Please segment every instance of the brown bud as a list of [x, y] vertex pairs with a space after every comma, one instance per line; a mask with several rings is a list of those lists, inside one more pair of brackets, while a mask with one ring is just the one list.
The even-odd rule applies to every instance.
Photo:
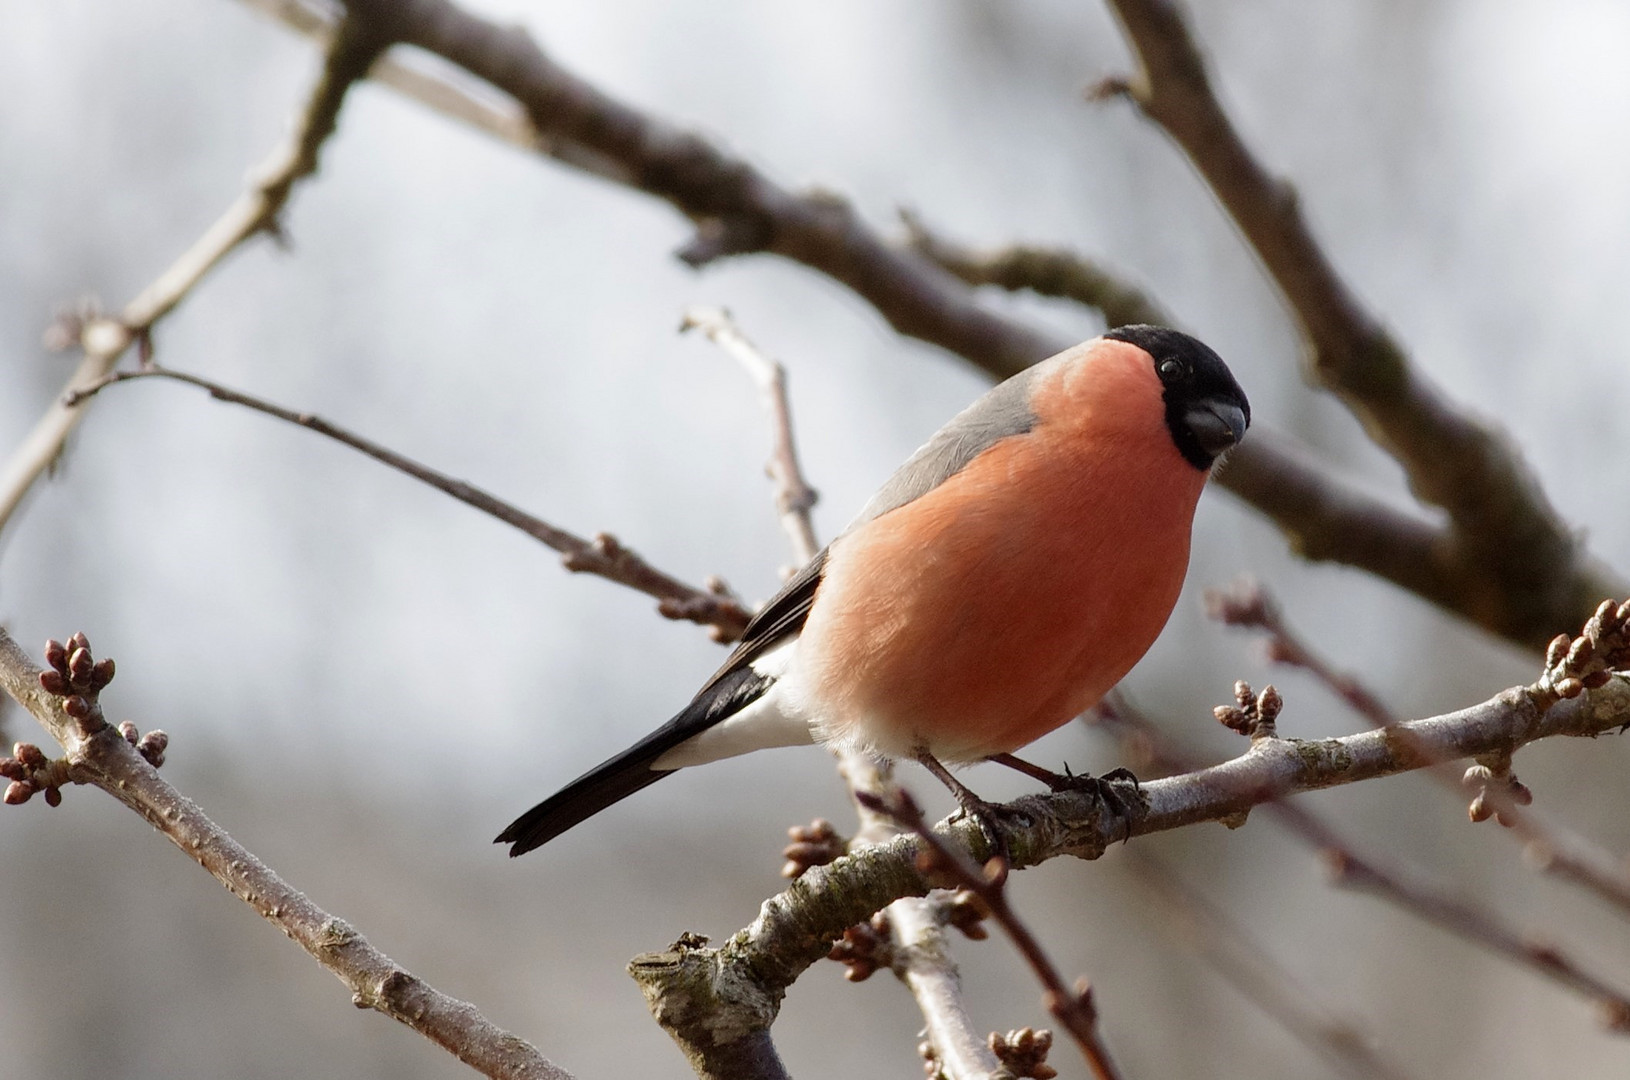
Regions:
[[1576, 678], [1569, 677], [1561, 680], [1555, 684], [1554, 689], [1558, 696], [1565, 699], [1571, 699], [1577, 697], [1584, 689], [1582, 682]]
[[29, 774], [29, 770], [19, 761], [14, 758], [0, 758], [0, 777], [10, 780], [25, 780]]
[[10, 805], [20, 805], [27, 802], [32, 796], [35, 790], [31, 784], [26, 781], [13, 781], [7, 786], [3, 798], [4, 803]]
[[64, 712], [76, 719], [82, 720], [90, 716], [90, 705], [86, 698], [78, 695], [70, 695], [63, 699], [62, 705]]
[[67, 661], [67, 651], [64, 644], [52, 639], [47, 641], [44, 650], [44, 657], [51, 668], [65, 673]]
[[55, 807], [60, 806], [62, 800], [62, 796], [60, 788], [54, 787], [47, 787], [43, 793], [45, 802], [48, 806]]
[[105, 658], [95, 664], [92, 673], [92, 683], [95, 688], [100, 689], [105, 687], [113, 680], [115, 673], [115, 661], [111, 658]]
[[1590, 637], [1581, 636], [1575, 640], [1567, 655], [1564, 664], [1567, 670], [1576, 671], [1589, 661], [1595, 654], [1595, 644]]
[[1249, 683], [1242, 680], [1237, 680], [1234, 685], [1234, 695], [1239, 707], [1248, 711], [1253, 705], [1255, 695]]
[[125, 740], [133, 746], [137, 744], [140, 738], [139, 728], [132, 722], [127, 720], [121, 722], [118, 726], [118, 730]]
[[1277, 717], [1283, 708], [1283, 699], [1274, 685], [1270, 684], [1263, 689], [1257, 699], [1257, 709], [1260, 719], [1265, 723], [1272, 723]]
[[59, 696], [69, 693], [69, 684], [63, 674], [55, 670], [45, 670], [40, 673], [39, 678], [40, 685], [48, 693]]
[[89, 650], [89, 643], [87, 637], [83, 632], [77, 632], [72, 635], [67, 643], [67, 648], [70, 653], [76, 650], [82, 649]]
[[1549, 643], [1546, 655], [1546, 664], [1548, 668], [1557, 666], [1566, 655], [1568, 650], [1572, 643], [1572, 638], [1566, 634], [1560, 634]]
[[24, 742], [15, 743], [13, 752], [16, 759], [23, 765], [31, 770], [44, 768], [48, 763], [48, 759], [42, 750], [36, 745]]
[[1612, 679], [1612, 672], [1605, 670], [1598, 670], [1583, 676], [1580, 681], [1583, 687], [1588, 690], [1597, 689], [1607, 684]]
[[1494, 810], [1490, 805], [1485, 792], [1479, 792], [1472, 800], [1468, 808], [1469, 819], [1474, 823], [1482, 822], [1493, 816]]
[[141, 738], [136, 745], [137, 751], [155, 768], [161, 767], [165, 760], [164, 756], [168, 745], [168, 734], [160, 729], [154, 729]]
[[88, 685], [95, 665], [94, 659], [87, 648], [81, 647], [74, 650], [70, 655], [68, 661], [68, 675], [75, 685]]

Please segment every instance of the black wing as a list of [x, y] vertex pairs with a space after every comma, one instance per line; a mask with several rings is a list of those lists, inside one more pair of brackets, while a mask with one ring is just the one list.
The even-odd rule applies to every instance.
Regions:
[[752, 669], [752, 661], [797, 633], [807, 617], [826, 560], [824, 551], [791, 578], [749, 623], [740, 642], [725, 663], [680, 713], [630, 748], [600, 764], [518, 818], [494, 840], [498, 843], [511, 843], [511, 858], [528, 852], [670, 773], [650, 767], [666, 752], [731, 715], [761, 696], [774, 680]]

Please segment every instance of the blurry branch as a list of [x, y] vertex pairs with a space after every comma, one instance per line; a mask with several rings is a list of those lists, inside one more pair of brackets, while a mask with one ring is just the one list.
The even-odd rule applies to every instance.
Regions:
[[[882, 914], [880, 931], [869, 924], [863, 931], [870, 937], [887, 933], [889, 967], [911, 991], [925, 1019], [927, 1042], [946, 1080], [975, 1080], [996, 1075], [1002, 1064], [987, 1041], [981, 1038], [964, 1004], [960, 976], [945, 932], [947, 903], [907, 896], [889, 905]], [[685, 313], [681, 330], [699, 329], [737, 361], [759, 389], [772, 430], [772, 454], [767, 468], [776, 509], [801, 566], [817, 556], [820, 546], [809, 514], [817, 498], [798, 462], [784, 367], [757, 349], [725, 310], [698, 308]], [[736, 1077], [741, 1050], [732, 1046], [725, 1054], [714, 1053], [713, 1014], [707, 1006], [697, 1010], [675, 1007], [675, 1000], [688, 992], [685, 985], [664, 979], [670, 969], [659, 960], [654, 966], [637, 957], [630, 967], [657, 1016], [684, 1051], [700, 1076]], [[854, 751], [839, 752], [839, 770], [854, 799], [860, 826], [847, 851], [885, 842], [901, 832], [892, 820], [870, 808], [867, 800], [900, 796], [891, 765]], [[775, 1055], [766, 1024], [749, 1038], [755, 1045], [744, 1055], [751, 1066], [765, 1068]], [[789, 857], [784, 875], [797, 878], [813, 864]], [[872, 967], [851, 964], [848, 974], [853, 982], [870, 975]], [[837, 851], [829, 846], [821, 855], [828, 861]]]
[[1261, 942], [1252, 939], [1245, 926], [1237, 923], [1140, 846], [1124, 852], [1124, 866], [1152, 893], [1155, 902], [1150, 905], [1174, 928], [1172, 936], [1204, 958], [1221, 977], [1275, 1021], [1347, 1075], [1359, 1080], [1405, 1080], [1410, 1075], [1376, 1049], [1373, 1037], [1353, 1020], [1340, 1017], [1320, 1001], [1320, 995], [1275, 961]]
[[[386, 6], [398, 36], [510, 96], [519, 111], [497, 105], [453, 80], [400, 63], [390, 67], [390, 84], [430, 106], [530, 150], [662, 199], [695, 223], [696, 235], [679, 256], [695, 267], [731, 255], [760, 252], [788, 257], [851, 288], [901, 333], [946, 349], [1000, 379], [1070, 344], [1041, 329], [981, 307], [968, 286], [915, 249], [883, 240], [839, 197], [828, 192], [792, 193], [701, 136], [668, 125], [597, 89], [555, 62], [523, 30], [482, 19], [444, 0], [404, 0]], [[1630, 591], [1578, 548], [1570, 535], [1560, 547], [1553, 516], [1525, 513], [1544, 504], [1524, 485], [1502, 488], [1469, 476], [1467, 489], [1498, 490], [1504, 498], [1477, 530], [1463, 505], [1452, 536], [1332, 479], [1281, 438], [1264, 437], [1261, 424], [1218, 480], [1273, 521], [1307, 558], [1342, 561], [1379, 575], [1475, 623], [1523, 645], [1539, 648], [1559, 627], [1579, 623], [1599, 596]], [[308, 35], [320, 36], [331, 15], [299, 0], [242, 0]], [[1477, 424], [1454, 428], [1488, 453], [1478, 458], [1458, 451], [1444, 456], [1444, 468], [1515, 460]], [[355, 0], [351, 10], [372, 18], [382, 0]], [[1120, 314], [1128, 297], [1119, 292], [1108, 310]]]
[[[1543, 975], [1596, 1001], [1607, 1025], [1618, 1031], [1630, 1031], [1630, 999], [1554, 946], [1541, 943], [1506, 924], [1491, 913], [1432, 884], [1408, 867], [1389, 866], [1373, 855], [1361, 853], [1324, 818], [1298, 803], [1275, 799], [1267, 808], [1278, 822], [1320, 854], [1337, 884], [1364, 890], [1441, 929]], [[1158, 727], [1119, 697], [1099, 704], [1099, 715], [1104, 721], [1131, 735], [1162, 767], [1185, 771], [1193, 768], [1165, 744]], [[1380, 732], [1420, 768], [1433, 768], [1442, 762], [1436, 747], [1417, 737], [1415, 724], [1400, 724]], [[1500, 700], [1516, 694], [1532, 694], [1532, 689], [1509, 691]]]
[[1411, 364], [1405, 352], [1340, 277], [1305, 223], [1295, 190], [1257, 161], [1216, 99], [1202, 55], [1175, 0], [1109, 0], [1135, 53], [1140, 70], [1134, 78], [1107, 82], [1100, 92], [1125, 96], [1177, 143], [1227, 210], [1286, 299], [1309, 345], [1311, 375], [1346, 404], [1370, 434], [1404, 469], [1415, 496], [1450, 515], [1456, 563], [1463, 568], [1461, 613], [1512, 639], [1537, 647], [1558, 630], [1573, 624], [1604, 595], [1624, 595], [1626, 581], [1594, 558], [1549, 503], [1536, 478], [1504, 433], [1466, 413]]
[[[1529, 688], [1518, 687], [1470, 708], [1401, 725], [1412, 737], [1407, 745], [1388, 731], [1373, 731], [1315, 742], [1262, 737], [1239, 757], [1219, 765], [1141, 784], [1139, 803], [1124, 814], [1110, 812], [1092, 792], [1073, 791], [1024, 797], [1006, 805], [1001, 822], [1015, 870], [1066, 854], [1092, 860], [1128, 835], [1144, 835], [1210, 821], [1239, 826], [1253, 807], [1295, 793], [1396, 774], [1442, 760], [1508, 751], [1532, 741], [1562, 735], [1595, 736], [1630, 723], [1630, 682], [1617, 679], [1543, 710]], [[766, 901], [757, 919], [716, 949], [685, 939], [664, 953], [641, 958], [649, 967], [661, 966], [663, 979], [690, 987], [693, 1007], [709, 1009], [715, 1029], [747, 1033], [768, 1028], [788, 987], [849, 928], [901, 896], [920, 896], [948, 882], [926, 877], [916, 866], [923, 841], [909, 833], [853, 852], [826, 866], [814, 866], [781, 894]], [[933, 827], [936, 834], [982, 861], [997, 853], [976, 822], [946, 820]], [[1630, 1000], [1615, 990], [1600, 996], [1615, 1026], [1630, 1024]], [[1545, 964], [1555, 951], [1535, 947], [1532, 960]]]
[[[0, 686], [39, 721], [65, 751], [68, 776], [74, 783], [97, 786], [139, 814], [239, 898], [292, 939], [347, 986], [357, 1007], [374, 1009], [415, 1030], [484, 1075], [505, 1080], [572, 1080], [567, 1072], [545, 1059], [533, 1046], [487, 1021], [472, 1005], [439, 992], [392, 961], [345, 922], [323, 910], [264, 865], [168, 783], [125, 736], [104, 718], [96, 690], [73, 682], [67, 695], [47, 692], [40, 677], [61, 674], [38, 669], [5, 631], [0, 630]], [[90, 663], [88, 644], [83, 647], [86, 668]]]
[[[260, 176], [197, 241], [114, 317], [95, 314], [65, 317], [48, 336], [48, 343], [64, 347], [77, 344], [85, 354], [65, 388], [64, 396], [105, 376], [133, 343], [145, 350], [154, 325], [174, 309], [217, 264], [238, 246], [263, 231], [277, 235], [277, 219], [297, 182], [316, 172], [321, 145], [333, 132], [346, 94], [390, 42], [383, 22], [346, 19], [333, 29], [323, 69], [286, 142], [263, 164]], [[59, 397], [0, 469], [0, 528], [10, 519], [31, 486], [54, 462], [85, 411]]]
[[658, 611], [667, 618], [694, 622], [712, 627], [715, 639], [726, 642], [737, 638], [749, 617], [743, 606], [715, 580], [705, 592], [656, 569], [609, 534], [599, 533], [591, 542], [554, 526], [466, 482], [457, 480], [309, 413], [297, 412], [228, 388], [207, 379], [150, 364], [138, 370], [114, 372], [93, 383], [71, 391], [66, 404], [70, 408], [111, 385], [149, 378], [169, 379], [202, 388], [217, 400], [242, 406], [326, 436], [434, 488], [521, 531], [563, 555], [561, 562], [569, 571], [591, 573], [658, 599]]
[[[1511, 771], [1510, 755], [1495, 755], [1491, 762], [1481, 763], [1465, 774], [1446, 762], [1436, 762], [1426, 771], [1460, 796], [1475, 783], [1476, 793], [1470, 813], [1474, 822], [1492, 816], [1523, 840], [1532, 865], [1587, 888], [1625, 913], [1630, 913], [1630, 870], [1607, 850], [1546, 820], [1527, 808], [1532, 796]], [[1228, 591], [1208, 590], [1205, 599], [1208, 614], [1224, 623], [1262, 631], [1269, 660], [1306, 670], [1367, 721], [1378, 728], [1397, 730], [1401, 719], [1356, 677], [1337, 670], [1290, 627], [1274, 597], [1258, 582], [1247, 580], [1235, 583]], [[1611, 619], [1619, 613], [1609, 601], [1592, 617], [1596, 627], [1590, 652], [1603, 651], [1597, 643], [1623, 625], [1625, 618]], [[1565, 654], [1576, 640], [1564, 634], [1565, 644], [1552, 652]]]

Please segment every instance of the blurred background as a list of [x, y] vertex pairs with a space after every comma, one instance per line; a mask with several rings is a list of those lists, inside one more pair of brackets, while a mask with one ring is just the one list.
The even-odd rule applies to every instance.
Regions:
[[[155, 381], [113, 389], [96, 403], [57, 471], [0, 536], [0, 616], [27, 646], [82, 630], [120, 665], [109, 712], [172, 734], [168, 777], [285, 877], [439, 989], [469, 999], [581, 1077], [690, 1075], [622, 967], [687, 930], [728, 937], [776, 890], [785, 827], [819, 815], [852, 822], [840, 782], [819, 750], [785, 751], [680, 774], [516, 863], [488, 841], [517, 812], [667, 718], [721, 659], [702, 630], [658, 618], [644, 597], [561, 569], [551, 554], [517, 533], [317, 436]], [[987, 385], [964, 362], [895, 336], [865, 304], [812, 272], [762, 256], [691, 272], [671, 256], [690, 230], [666, 205], [508, 148], [366, 84], [285, 217], [291, 248], [251, 242], [158, 328], [160, 361], [334, 420], [587, 536], [604, 529], [689, 581], [717, 573], [757, 601], [790, 559], [762, 474], [769, 434], [752, 386], [729, 358], [674, 329], [689, 304], [723, 304], [788, 368], [802, 454], [829, 536], [925, 437]], [[1623, 298], [1630, 289], [1629, 7], [1606, 0], [1247, 1], [1189, 5], [1227, 106], [1261, 158], [1299, 184], [1307, 214], [1339, 267], [1452, 396], [1506, 425], [1562, 512], [1620, 570], [1630, 565]], [[1300, 437], [1354, 479], [1403, 502], [1401, 478], [1338, 406], [1304, 386], [1287, 314], [1186, 160], [1124, 105], [1088, 105], [1082, 88], [1130, 63], [1108, 13], [1082, 0], [464, 1], [469, 8], [526, 26], [555, 58], [623, 99], [717, 138], [787, 185], [836, 188], [885, 229], [905, 205], [959, 240], [1067, 244], [1121, 268], [1231, 361], [1261, 421]], [[54, 311], [89, 294], [117, 310], [221, 213], [282, 135], [320, 64], [315, 47], [231, 0], [7, 0], [0, 11], [0, 452], [9, 453], [60, 389], [74, 362], [40, 345]], [[136, 818], [96, 791], [75, 789], [57, 811], [35, 802], [0, 814], [0, 1076], [458, 1078], [466, 1069], [393, 1022], [349, 1008], [343, 988]], [[1586, 1001], [1372, 900], [1328, 887], [1312, 854], [1260, 815], [1238, 832], [1208, 825], [1141, 841], [1419, 1077], [1623, 1076], [1630, 1045], [1602, 1031]], [[1308, 678], [1268, 668], [1250, 639], [1206, 622], [1199, 593], [1248, 572], [1270, 584], [1309, 639], [1411, 716], [1467, 705], [1536, 675], [1536, 661], [1363, 574], [1295, 561], [1272, 527], [1216, 490], [1202, 500], [1189, 587], [1164, 637], [1124, 685], [1194, 753], [1217, 759], [1244, 748], [1208, 715], [1239, 677], [1285, 692], [1284, 734], [1322, 738], [1362, 726]], [[1013, 893], [1064, 971], [1094, 979], [1108, 1040], [1129, 1077], [1338, 1076], [1217, 978], [1115, 852], [1094, 864], [1060, 860], [1015, 877]], [[1427, 779], [1403, 777], [1307, 797], [1362, 840], [1588, 959], [1615, 984], [1630, 987], [1630, 933], [1599, 905], [1524, 868], [1518, 845]], [[855, 987], [824, 963], [798, 981], [774, 1030], [794, 1075], [918, 1076], [916, 1006], [887, 973]], [[1517, 766], [1542, 807], [1615, 851], [1630, 849], [1621, 740], [1533, 747]], [[992, 1030], [1044, 1023], [1037, 985], [1004, 942], [958, 946], [974, 1016]], [[1114, 744], [1075, 724], [1033, 748], [1032, 758], [1098, 771], [1119, 763]], [[1103, 329], [1089, 312], [1023, 298], [988, 297], [1081, 338]], [[986, 766], [966, 777], [982, 793], [1011, 796], [1025, 785]], [[7, 738], [38, 738], [31, 719], [10, 711]], [[905, 779], [941, 812], [943, 795], [914, 770]], [[1053, 1057], [1065, 1077], [1087, 1075], [1071, 1047]]]

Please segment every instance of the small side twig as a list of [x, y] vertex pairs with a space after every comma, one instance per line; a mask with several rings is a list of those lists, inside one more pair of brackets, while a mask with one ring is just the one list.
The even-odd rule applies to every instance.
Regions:
[[70, 407], [112, 385], [145, 379], [168, 379], [205, 389], [216, 400], [239, 405], [328, 437], [518, 529], [561, 554], [563, 565], [570, 571], [594, 574], [658, 599], [658, 611], [666, 617], [711, 626], [715, 639], [728, 642], [739, 636], [750, 616], [737, 600], [716, 580], [705, 590], [695, 588], [654, 567], [610, 534], [600, 533], [590, 541], [535, 517], [471, 484], [453, 478], [310, 413], [297, 412], [194, 375], [152, 365], [139, 369], [113, 372], [86, 386], [70, 391]]
[[889, 815], [919, 838], [918, 868], [923, 874], [947, 876], [980, 897], [1044, 986], [1044, 1003], [1050, 1013], [1073, 1035], [1098, 1080], [1118, 1080], [1119, 1075], [1099, 1032], [1097, 1011], [1090, 985], [1084, 979], [1069, 989], [1038, 941], [1007, 902], [1005, 888], [961, 852], [952, 848], [930, 827], [917, 803], [903, 789], [891, 797], [880, 797], [869, 792], [856, 792], [856, 799], [873, 812]]
[[1147, 294], [1112, 271], [1070, 250], [1022, 244], [987, 250], [971, 248], [932, 231], [918, 213], [903, 209], [900, 214], [907, 231], [907, 245], [970, 285], [993, 285], [1009, 291], [1027, 290], [1042, 296], [1062, 298], [1099, 311], [1108, 327], [1135, 324], [1173, 325], [1170, 315]]
[[358, 1008], [372, 1008], [415, 1030], [484, 1075], [503, 1080], [572, 1080], [569, 1073], [545, 1059], [531, 1044], [491, 1023], [472, 1005], [439, 992], [395, 963], [345, 922], [320, 908], [246, 850], [160, 775], [140, 743], [104, 720], [98, 693], [112, 676], [111, 661], [93, 662], [88, 641], [78, 634], [65, 647], [50, 648], [51, 671], [38, 669], [5, 631], [0, 629], [0, 686], [39, 721], [63, 748], [69, 780], [97, 786], [138, 813], [181, 850], [347, 985]]
[[804, 563], [815, 557], [820, 547], [813, 528], [810, 512], [818, 500], [818, 494], [805, 479], [798, 461], [787, 394], [785, 369], [780, 363], [771, 359], [748, 340], [725, 309], [697, 307], [686, 311], [681, 324], [681, 331], [698, 329], [738, 361], [759, 389], [773, 428], [773, 451], [765, 469], [772, 481], [777, 512], [798, 557]]

